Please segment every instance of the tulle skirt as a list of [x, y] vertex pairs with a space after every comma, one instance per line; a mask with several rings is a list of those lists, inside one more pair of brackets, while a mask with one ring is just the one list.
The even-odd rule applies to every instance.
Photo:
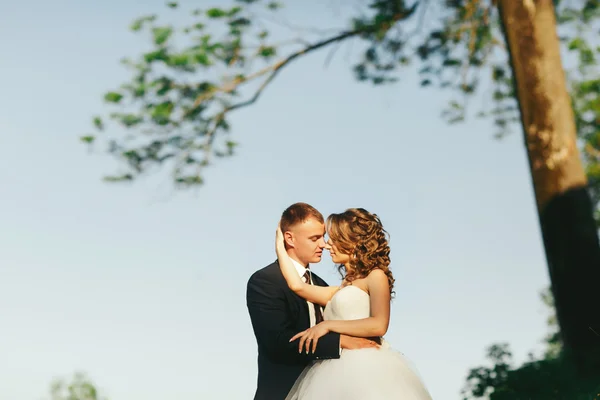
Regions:
[[285, 400], [431, 400], [431, 397], [417, 371], [410, 361], [402, 354], [392, 349], [385, 342], [380, 349], [343, 350], [339, 359], [325, 360], [319, 360], [308, 366], [297, 380]]

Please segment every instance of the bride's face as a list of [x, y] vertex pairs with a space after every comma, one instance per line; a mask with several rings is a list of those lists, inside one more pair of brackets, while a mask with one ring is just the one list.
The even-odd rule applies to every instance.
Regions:
[[334, 241], [330, 238], [327, 242], [327, 249], [329, 250], [332, 260], [336, 264], [342, 264], [347, 265], [350, 259], [350, 255], [345, 253], [344, 251], [337, 247]]

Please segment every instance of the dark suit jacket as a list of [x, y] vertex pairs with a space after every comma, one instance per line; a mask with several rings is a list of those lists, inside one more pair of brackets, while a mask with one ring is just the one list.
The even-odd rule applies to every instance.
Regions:
[[[338, 333], [330, 333], [319, 339], [315, 354], [298, 353], [298, 340], [290, 343], [289, 340], [296, 334], [310, 327], [308, 306], [307, 302], [290, 290], [280, 270], [278, 262], [274, 263], [256, 272], [250, 277], [247, 287], [247, 305], [258, 347], [258, 381], [254, 400], [284, 400], [298, 377], [310, 361], [317, 359], [327, 359], [340, 358], [340, 338]], [[313, 283], [320, 286], [328, 286], [325, 282], [313, 273]]]

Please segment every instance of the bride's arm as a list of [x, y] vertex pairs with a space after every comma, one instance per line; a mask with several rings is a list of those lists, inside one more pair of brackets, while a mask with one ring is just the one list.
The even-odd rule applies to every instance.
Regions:
[[391, 297], [387, 275], [381, 270], [377, 269], [371, 272], [367, 278], [367, 282], [370, 298], [371, 312], [371, 316], [367, 318], [355, 320], [325, 321], [326, 327], [328, 331], [356, 337], [379, 337], [384, 336], [388, 329], [390, 314], [390, 303]]
[[287, 282], [289, 288], [299, 296], [311, 302], [324, 306], [339, 289], [339, 287], [322, 287], [305, 283], [299, 275], [288, 254], [285, 248], [283, 234], [278, 227], [276, 237], [276, 251], [281, 271]]

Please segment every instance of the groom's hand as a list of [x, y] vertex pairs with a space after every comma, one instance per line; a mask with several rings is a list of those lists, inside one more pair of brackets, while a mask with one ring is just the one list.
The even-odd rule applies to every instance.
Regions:
[[340, 335], [340, 347], [344, 349], [352, 350], [368, 348], [379, 348], [380, 346], [375, 340], [364, 338], [353, 337], [345, 335]]

